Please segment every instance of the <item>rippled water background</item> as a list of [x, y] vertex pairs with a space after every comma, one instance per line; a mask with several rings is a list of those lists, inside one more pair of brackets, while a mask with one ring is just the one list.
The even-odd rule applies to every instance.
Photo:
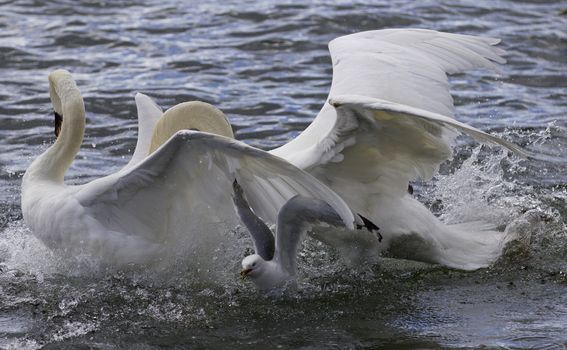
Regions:
[[[0, 348], [139, 348], [335, 348], [522, 348], [563, 349], [567, 347], [567, 134], [567, 32], [567, 16], [560, 14], [567, 6], [559, 1], [365, 1], [305, 4], [301, 1], [229, 2], [206, 4], [195, 1], [67, 1], [0, 1]], [[458, 119], [509, 139], [543, 155], [544, 160], [523, 161], [462, 139], [454, 160], [444, 165], [434, 182], [416, 185], [416, 192], [437, 214], [450, 221], [483, 217], [521, 236], [493, 268], [466, 273], [423, 264], [386, 259], [381, 266], [353, 269], [343, 265], [334, 253], [308, 241], [301, 255], [300, 290], [282, 296], [262, 295], [237, 278], [239, 260], [218, 281], [207, 281], [194, 277], [194, 271], [181, 271], [168, 278], [138, 271], [100, 271], [84, 262], [66, 261], [47, 250], [22, 224], [19, 198], [21, 176], [32, 160], [52, 143], [52, 112], [47, 91], [47, 74], [56, 67], [71, 70], [85, 99], [88, 121], [84, 146], [67, 177], [70, 182], [84, 182], [112, 172], [127, 163], [136, 141], [135, 91], [145, 92], [166, 108], [183, 101], [198, 99], [214, 103], [228, 115], [239, 139], [266, 149], [281, 145], [307, 126], [325, 100], [332, 74], [326, 44], [334, 37], [362, 30], [409, 26], [501, 38], [509, 56], [499, 72], [477, 71], [451, 78]], [[243, 232], [236, 232], [234, 252], [242, 258], [250, 244]]]

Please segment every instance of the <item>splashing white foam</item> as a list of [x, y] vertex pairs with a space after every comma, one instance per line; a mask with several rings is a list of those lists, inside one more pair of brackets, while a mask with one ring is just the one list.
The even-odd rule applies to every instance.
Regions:
[[2, 265], [2, 270], [7, 271], [17, 271], [30, 274], [35, 275], [38, 280], [42, 280], [45, 274], [52, 274], [64, 270], [65, 262], [59, 256], [49, 249], [31, 233], [29, 229], [24, 225], [22, 221], [16, 221], [10, 223], [0, 234], [0, 261]]
[[[502, 152], [487, 152], [483, 145], [473, 149], [472, 155], [450, 174], [436, 176], [436, 184], [426, 195], [432, 198], [437, 198], [442, 204], [440, 218], [447, 223], [482, 222], [492, 225], [501, 231], [505, 231], [506, 235], [525, 245], [524, 250], [529, 251], [528, 255], [533, 256], [545, 246], [544, 242], [550, 240], [556, 245], [563, 245], [567, 240], [566, 224], [561, 212], [567, 202], [567, 190], [563, 187], [550, 187], [530, 185], [523, 182], [518, 176], [535, 171], [529, 168], [529, 160], [511, 158]], [[562, 253], [555, 249], [546, 251], [549, 256], [543, 258], [551, 263], [559, 258], [565, 262], [565, 256], [559, 257]], [[549, 128], [531, 137], [537, 142], [544, 142], [546, 134], [553, 130]], [[537, 173], [545, 175], [541, 168], [536, 168]], [[536, 176], [527, 176], [532, 182]]]
[[479, 159], [482, 147], [480, 146], [473, 150], [472, 155], [457, 169], [453, 173], [446, 175], [438, 175], [436, 179], [436, 185], [429, 195], [443, 202], [443, 208], [440, 218], [447, 223], [455, 223], [481, 221], [498, 226], [506, 225], [512, 218], [518, 215], [522, 203], [524, 199], [522, 195], [518, 195], [518, 185], [512, 181], [505, 180], [503, 174], [504, 172], [500, 164], [506, 156], [501, 153], [490, 155], [481, 161]]
[[2, 340], [0, 340], [0, 346], [2, 346], [2, 349], [11, 350], [33, 350], [42, 348], [44, 346], [39, 343], [33, 340], [23, 339], [12, 339], [2, 343]]
[[0, 272], [11, 275], [27, 275], [31, 276], [40, 283], [47, 277], [57, 275], [64, 275], [72, 277], [89, 276], [99, 276], [126, 273], [140, 283], [148, 282], [171, 283], [177, 283], [181, 280], [185, 283], [191, 283], [221, 285], [232, 284], [238, 280], [238, 274], [241, 259], [245, 256], [246, 249], [251, 246], [247, 233], [241, 229], [237, 229], [211, 239], [210, 232], [204, 231], [209, 234], [208, 239], [180, 243], [183, 249], [152, 265], [140, 266], [125, 266], [120, 267], [108, 266], [98, 259], [88, 254], [68, 256], [62, 252], [52, 250], [44, 245], [25, 225], [22, 220], [9, 223], [0, 233]]
[[78, 337], [93, 332], [98, 328], [98, 324], [95, 322], [76, 322], [66, 321], [64, 325], [53, 336], [53, 341], [58, 342], [68, 339]]

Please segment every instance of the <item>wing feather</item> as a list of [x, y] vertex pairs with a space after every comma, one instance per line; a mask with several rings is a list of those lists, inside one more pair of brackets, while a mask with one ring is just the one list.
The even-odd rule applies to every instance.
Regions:
[[[446, 33], [422, 29], [390, 29], [355, 33], [332, 40], [329, 45], [333, 66], [333, 78], [329, 96], [354, 95], [388, 101], [451, 117], [453, 116], [453, 100], [450, 94], [447, 74], [456, 73], [476, 68], [494, 68], [496, 63], [504, 63], [503, 50], [494, 46], [499, 43], [498, 39]], [[302, 169], [310, 169], [320, 161], [321, 148], [328, 150], [345, 140], [339, 136], [344, 124], [356, 125], [356, 120], [351, 118], [344, 120], [338, 119], [334, 110], [327, 102], [310, 126], [295, 139], [270, 152], [289, 161]], [[455, 133], [449, 133], [443, 137], [449, 147]], [[331, 159], [341, 160], [332, 156], [324, 161]]]
[[125, 168], [129, 168], [137, 164], [149, 154], [151, 138], [155, 126], [163, 113], [162, 109], [149, 97], [138, 92], [135, 96], [135, 100], [137, 109], [138, 121], [138, 137], [135, 149], [131, 159]]
[[499, 43], [498, 39], [453, 34], [421, 29], [392, 29], [357, 33], [337, 38], [329, 43], [329, 47], [333, 63], [333, 81], [329, 96], [352, 94], [382, 99], [450, 116], [453, 116], [453, 105], [449, 90], [447, 75], [481, 67], [495, 69], [495, 62], [504, 63], [503, 55], [504, 51], [493, 46]]
[[349, 208], [340, 197], [312, 176], [279, 158], [235, 140], [207, 133], [184, 130], [179, 132], [155, 152], [133, 167], [102, 179], [96, 180], [82, 187], [76, 195], [79, 204], [85, 208], [85, 212], [100, 223], [106, 231], [121, 233], [126, 237], [137, 236], [147, 241], [173, 247], [185, 239], [205, 239], [214, 232], [221, 234], [234, 227], [238, 221], [232, 205], [232, 183], [236, 178], [247, 195], [251, 208], [268, 223], [275, 224], [280, 208], [291, 198], [296, 195], [321, 199], [329, 203], [341, 216], [348, 227], [353, 228], [354, 217]]
[[[442, 224], [422, 205], [407, 193], [408, 182], [417, 178], [429, 179], [438, 168], [440, 163], [451, 157], [454, 138], [460, 133], [466, 133], [480, 141], [501, 145], [523, 156], [534, 156], [513, 144], [453, 119], [454, 108], [447, 75], [477, 68], [495, 69], [495, 63], [504, 63], [504, 51], [496, 47], [499, 39], [452, 34], [420, 29], [393, 29], [358, 33], [334, 39], [329, 45], [333, 66], [333, 78], [329, 95], [331, 104], [326, 103], [309, 127], [292, 141], [270, 152], [309, 172], [339, 194], [355, 212], [368, 217], [384, 230], [384, 248], [395, 240], [416, 237], [423, 239], [425, 246], [437, 247], [439, 242], [457, 242], [471, 249], [470, 257], [475, 255], [480, 246], [466, 240], [459, 230]], [[454, 253], [441, 247], [429, 260], [453, 266], [476, 266], [456, 262], [463, 252]], [[410, 247], [410, 256], [419, 256], [420, 252]], [[483, 258], [482, 267], [491, 262], [487, 254]]]
[[[522, 156], [532, 155], [518, 146], [448, 117], [435, 113], [387, 101], [358, 96], [339, 96], [330, 101], [337, 109], [337, 120], [346, 119], [356, 119], [359, 127], [344, 134], [335, 141], [337, 146], [345, 139], [356, 140], [353, 144], [347, 147], [340, 146], [330, 147], [328, 143], [318, 149], [319, 154], [311, 153], [319, 161], [311, 163], [310, 172], [316, 177], [332, 188], [347, 201], [353, 210], [364, 214], [372, 204], [368, 202], [370, 197], [376, 194], [402, 196], [406, 193], [408, 182], [419, 178], [428, 179], [433, 176], [440, 163], [449, 158], [452, 153], [451, 147], [446, 137], [458, 133], [466, 133], [482, 142], [501, 145]], [[333, 157], [337, 158], [338, 153], [342, 154], [342, 161], [338, 162], [325, 161]]]

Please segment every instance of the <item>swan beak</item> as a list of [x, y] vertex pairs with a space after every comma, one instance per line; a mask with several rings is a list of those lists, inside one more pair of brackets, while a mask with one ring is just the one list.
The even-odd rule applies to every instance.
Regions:
[[59, 113], [55, 112], [54, 113], [54, 132], [57, 139], [59, 135], [61, 130], [63, 119], [62, 117]]
[[245, 279], [248, 275], [253, 269], [249, 268], [247, 268], [243, 270], [240, 273], [241, 279]]

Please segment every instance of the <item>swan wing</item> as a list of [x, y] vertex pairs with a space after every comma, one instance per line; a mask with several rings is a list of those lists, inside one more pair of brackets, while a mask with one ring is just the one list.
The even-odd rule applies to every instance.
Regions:
[[389, 29], [357, 33], [337, 38], [329, 43], [333, 66], [333, 79], [330, 92], [331, 99], [338, 109], [327, 102], [311, 125], [295, 139], [271, 152], [308, 171], [336, 190], [339, 186], [348, 187], [362, 198], [366, 197], [366, 187], [354, 188], [370, 183], [381, 188], [381, 192], [397, 191], [405, 193], [408, 181], [418, 178], [430, 179], [440, 163], [452, 156], [451, 146], [458, 132], [466, 132], [480, 141], [500, 144], [522, 155], [528, 154], [518, 147], [453, 119], [453, 103], [449, 91], [448, 74], [479, 67], [494, 68], [494, 62], [501, 63], [506, 61], [500, 56], [505, 52], [497, 47], [498, 39], [469, 36], [419, 29]]
[[499, 39], [447, 33], [421, 29], [389, 29], [383, 30], [361, 32], [337, 38], [328, 44], [333, 64], [333, 79], [329, 97], [347, 94], [358, 95], [382, 99], [453, 117], [453, 101], [450, 94], [447, 75], [477, 68], [495, 68], [494, 62], [506, 63], [502, 56], [505, 52], [494, 45], [500, 43]]
[[268, 223], [275, 223], [279, 210], [289, 199], [298, 194], [325, 200], [339, 213], [349, 227], [353, 226], [354, 217], [349, 208], [339, 196], [312, 176], [279, 158], [235, 140], [202, 132], [183, 130], [178, 132], [168, 141], [153, 153], [135, 166], [108, 177], [96, 180], [83, 187], [76, 195], [78, 202], [84, 207], [87, 214], [103, 225], [106, 230], [140, 237], [152, 242], [173, 244], [176, 240], [188, 235], [190, 231], [200, 229], [207, 232], [193, 232], [195, 237], [210, 235], [208, 231], [232, 229], [237, 222], [231, 199], [232, 183], [236, 179], [245, 192], [251, 208]]
[[137, 93], [135, 97], [138, 119], [138, 136], [135, 149], [131, 159], [124, 169], [129, 168], [137, 164], [149, 154], [151, 138], [152, 138], [153, 131], [158, 121], [163, 114], [162, 109], [149, 97], [141, 93]]
[[[452, 155], [451, 146], [447, 138], [459, 133], [468, 134], [481, 142], [501, 145], [522, 156], [530, 156], [528, 152], [516, 145], [446, 116], [393, 102], [359, 96], [346, 95], [333, 98], [329, 101], [336, 109], [337, 114], [335, 125], [331, 134], [321, 143], [311, 149], [312, 162], [309, 171], [340, 194], [362, 204], [373, 194], [393, 194], [400, 196], [406, 193], [409, 181], [417, 179], [430, 179], [441, 163]], [[358, 205], [352, 209], [361, 210]]]
[[[453, 102], [449, 89], [447, 74], [456, 73], [480, 67], [495, 68], [495, 63], [504, 63], [503, 55], [504, 51], [494, 46], [498, 43], [498, 39], [446, 33], [422, 29], [389, 29], [356, 33], [331, 40], [329, 47], [333, 65], [333, 77], [329, 96], [356, 95], [384, 100], [451, 117], [453, 116]], [[333, 107], [326, 103], [311, 125], [295, 139], [271, 152], [291, 162], [301, 168], [308, 168], [320, 161], [316, 157], [316, 149], [318, 145], [327, 143], [336, 133], [336, 113]], [[453, 133], [443, 136], [446, 143], [451, 143]]]

